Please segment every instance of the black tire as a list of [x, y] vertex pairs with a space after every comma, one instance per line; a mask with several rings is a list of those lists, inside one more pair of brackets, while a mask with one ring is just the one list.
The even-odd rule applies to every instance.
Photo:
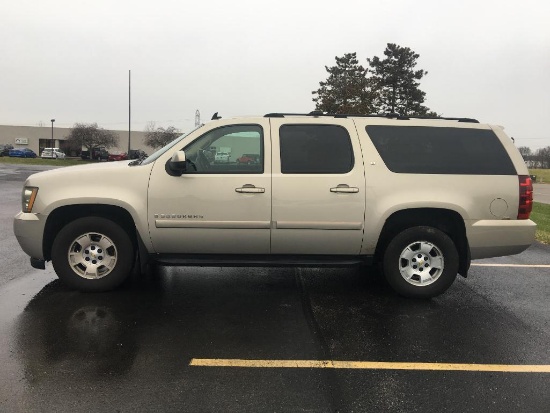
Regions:
[[[86, 217], [74, 220], [61, 229], [54, 241], [52, 247], [52, 261], [54, 269], [60, 279], [71, 288], [86, 292], [98, 292], [111, 290], [117, 287], [130, 275], [134, 261], [135, 250], [130, 237], [126, 231], [113, 221], [100, 217]], [[72, 263], [68, 257], [72, 256]]]
[[392, 288], [400, 295], [413, 298], [429, 298], [437, 296], [446, 291], [453, 283], [458, 273], [459, 259], [457, 249], [451, 238], [446, 234], [438, 229], [427, 226], [417, 226], [405, 230], [396, 235], [389, 243], [385, 250], [383, 258], [383, 270], [385, 278]]

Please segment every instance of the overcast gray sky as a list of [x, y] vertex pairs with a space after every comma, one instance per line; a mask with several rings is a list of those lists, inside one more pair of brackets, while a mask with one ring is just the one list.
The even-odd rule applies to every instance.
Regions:
[[128, 70], [132, 70], [132, 130], [143, 130], [148, 121], [155, 121], [158, 126], [174, 125], [184, 132], [193, 129], [195, 110], [199, 109], [203, 123], [217, 111], [224, 117], [243, 115], [262, 115], [269, 112], [308, 112], [314, 108], [311, 92], [327, 77], [325, 66], [335, 65], [335, 56], [356, 51], [361, 64], [367, 66], [366, 58], [382, 54], [388, 42], [408, 47], [420, 54], [417, 67], [429, 72], [420, 84], [427, 97], [426, 106], [445, 116], [475, 117], [483, 122], [501, 124], [518, 145], [534, 148], [550, 146], [550, 2], [544, 0], [456, 1], [324, 1], [279, 0], [274, 2], [209, 0], [187, 1], [178, 0], [132, 1], [104, 0], [0, 0], [0, 124], [35, 126], [56, 119], [55, 126], [70, 127], [76, 122], [97, 122], [101, 127], [125, 130], [128, 126]]

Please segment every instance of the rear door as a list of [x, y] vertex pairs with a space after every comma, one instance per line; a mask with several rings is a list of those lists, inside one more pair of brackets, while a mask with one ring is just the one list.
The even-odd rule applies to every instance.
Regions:
[[352, 120], [328, 118], [316, 119], [292, 118], [271, 118], [271, 129], [273, 145], [272, 157], [273, 177], [271, 250], [272, 254], [359, 254], [362, 244], [365, 213], [365, 181], [362, 158], [356, 131]]

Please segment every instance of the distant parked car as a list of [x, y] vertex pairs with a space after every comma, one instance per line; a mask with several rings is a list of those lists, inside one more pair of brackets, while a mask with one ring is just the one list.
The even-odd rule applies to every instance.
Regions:
[[127, 160], [128, 158], [127, 153], [118, 151], [116, 151], [112, 153], [109, 153], [107, 161], [116, 161]]
[[93, 159], [100, 161], [105, 160], [105, 161], [108, 160], [109, 154], [109, 152], [108, 151], [104, 149], [102, 149], [95, 151], [94, 149], [94, 154]]
[[62, 159], [66, 157], [65, 153], [58, 148], [44, 148], [41, 155], [42, 159], [43, 158]]
[[237, 159], [237, 163], [244, 164], [254, 164], [259, 163], [259, 154], [244, 154], [239, 158]]
[[215, 163], [219, 163], [223, 162], [228, 163], [230, 160], [230, 154], [226, 152], [217, 152], [215, 156]]
[[19, 148], [15, 149], [11, 149], [9, 152], [10, 157], [31, 158], [36, 158], [37, 156], [35, 152], [27, 148]]
[[142, 159], [147, 157], [148, 156], [144, 151], [139, 149], [135, 150], [131, 149], [128, 154], [128, 159]]
[[12, 148], [13, 150], [13, 146], [9, 144], [4, 144], [6, 145], [0, 145], [0, 157], [7, 156], [9, 156], [9, 152]]
[[108, 159], [109, 154], [106, 149], [102, 148], [93, 148], [92, 151], [92, 155], [90, 158], [90, 151], [88, 150], [82, 150], [81, 153], [81, 159], [86, 160], [88, 159], [99, 160], [99, 161]]

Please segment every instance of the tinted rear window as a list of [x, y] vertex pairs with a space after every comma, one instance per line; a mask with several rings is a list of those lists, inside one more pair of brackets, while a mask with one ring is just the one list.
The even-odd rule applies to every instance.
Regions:
[[333, 125], [292, 124], [281, 126], [279, 131], [280, 137], [281, 173], [304, 174], [343, 174], [352, 170], [354, 163], [353, 151], [349, 134], [344, 127]]
[[400, 173], [433, 174], [467, 174], [490, 175], [516, 175], [516, 170], [506, 151], [498, 138], [492, 130], [440, 127], [395, 126], [377, 125], [371, 125], [366, 127], [367, 132], [376, 148], [389, 169], [393, 172]]

